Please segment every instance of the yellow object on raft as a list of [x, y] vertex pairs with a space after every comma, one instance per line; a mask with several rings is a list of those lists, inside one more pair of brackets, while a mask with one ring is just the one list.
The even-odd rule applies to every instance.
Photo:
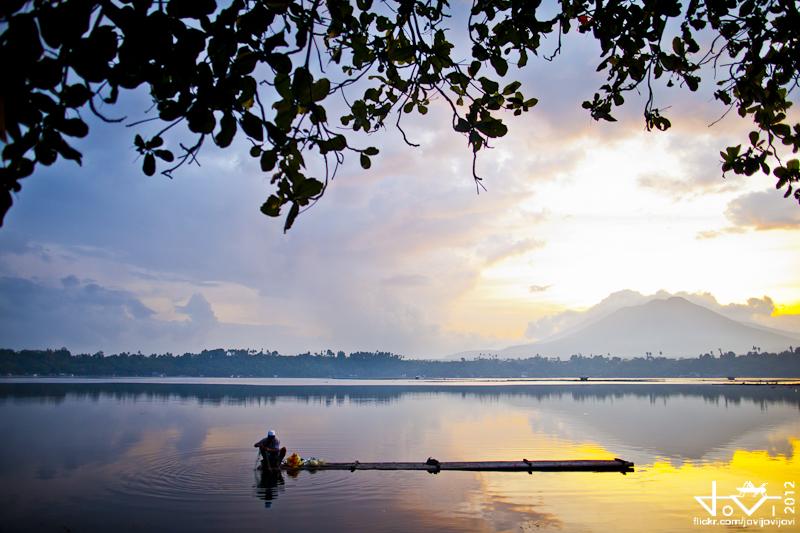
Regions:
[[296, 468], [300, 467], [303, 463], [302, 459], [297, 453], [293, 453], [285, 460], [285, 464], [289, 467]]

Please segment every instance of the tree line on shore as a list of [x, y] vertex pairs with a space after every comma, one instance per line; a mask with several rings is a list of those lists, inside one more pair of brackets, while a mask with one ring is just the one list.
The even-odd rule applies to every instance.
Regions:
[[539, 355], [517, 359], [501, 359], [495, 356], [479, 356], [473, 359], [445, 360], [410, 359], [390, 352], [335, 352], [331, 350], [295, 355], [282, 355], [275, 351], [240, 349], [216, 349], [178, 355], [170, 353], [148, 355], [124, 352], [108, 356], [101, 352], [93, 354], [73, 354], [65, 348], [53, 350], [22, 350], [0, 349], [0, 376], [120, 376], [261, 377], [366, 378], [444, 378], [579, 377], [720, 377], [735, 376], [758, 377], [800, 377], [800, 347], [790, 347], [781, 353], [762, 352], [759, 348], [739, 356], [732, 352], [714, 354], [709, 352], [696, 357], [675, 359], [647, 354], [642, 357], [626, 358], [598, 355], [574, 355], [567, 359], [544, 357]]

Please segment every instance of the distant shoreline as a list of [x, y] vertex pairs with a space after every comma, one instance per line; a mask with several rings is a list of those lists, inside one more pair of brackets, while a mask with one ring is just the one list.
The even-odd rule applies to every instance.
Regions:
[[745, 377], [731, 380], [726, 377], [698, 377], [598, 378], [582, 379], [575, 377], [500, 378], [496, 377], [440, 378], [410, 379], [406, 377], [383, 377], [377, 378], [304, 377], [268, 378], [264, 377], [184, 376], [93, 375], [6, 375], [0, 377], [0, 384], [25, 383], [78, 383], [84, 380], [89, 383], [141, 383], [187, 385], [195, 384], [224, 385], [283, 386], [353, 386], [374, 385], [377, 381], [382, 385], [413, 386], [428, 387], [438, 385], [507, 386], [542, 385], [555, 385], [572, 384], [585, 386], [609, 384], [696, 385], [752, 386], [772, 387], [800, 386], [800, 377], [755, 378]]
[[347, 354], [330, 350], [314, 354], [309, 353], [290, 356], [264, 351], [218, 349], [180, 355], [128, 353], [106, 355], [102, 353], [73, 355], [67, 349], [51, 350], [15, 350], [0, 349], [0, 376], [123, 377], [165, 378], [169, 377], [262, 378], [378, 379], [404, 379], [412, 381], [439, 379], [497, 379], [535, 382], [545, 380], [571, 380], [586, 382], [591, 380], [648, 382], [668, 378], [728, 380], [733, 383], [745, 381], [753, 384], [784, 379], [797, 379], [800, 374], [800, 347], [779, 353], [751, 352], [740, 356], [731, 352], [715, 355], [708, 353], [692, 358], [673, 359], [650, 355], [629, 359], [598, 355], [587, 356], [575, 355], [566, 360], [539, 356], [515, 359], [481, 358], [450, 361], [410, 359], [388, 352], [355, 352]]

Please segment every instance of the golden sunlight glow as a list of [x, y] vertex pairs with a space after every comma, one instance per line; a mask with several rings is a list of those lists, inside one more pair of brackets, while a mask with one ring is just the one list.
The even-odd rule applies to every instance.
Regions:
[[[714, 481], [719, 495], [736, 495], [749, 481], [756, 487], [764, 486], [769, 497], [780, 496], [781, 500], [769, 500], [753, 512], [751, 518], [773, 518], [773, 505], [776, 518], [797, 518], [786, 506], [796, 510], [797, 484], [800, 480], [800, 437], [796, 423], [770, 430], [770, 450], [734, 448], [730, 451], [696, 460], [669, 458], [657, 458], [649, 464], [637, 463], [631, 474], [562, 472], [525, 474], [483, 473], [464, 473], [463, 478], [438, 476], [435, 483], [426, 483], [421, 490], [403, 494], [398, 504], [410, 511], [432, 514], [440, 524], [465, 525], [475, 531], [522, 531], [545, 530], [580, 531], [641, 531], [645, 521], [650, 531], [724, 531], [726, 527], [700, 528], [694, 520], [710, 517], [694, 497], [709, 497]], [[448, 421], [446, 452], [449, 459], [475, 458], [476, 434], [492, 437], [479, 443], [482, 458], [489, 460], [508, 459], [509, 449], [519, 451], [520, 456], [549, 459], [554, 451], [563, 459], [607, 459], [615, 457], [615, 452], [596, 442], [573, 440], [538, 428], [545, 418], [552, 422], [552, 413], [528, 408], [522, 411], [504, 410], [490, 416], [479, 416]], [[467, 488], [461, 500], [449, 502], [445, 487], [452, 482], [455, 495]], [[755, 496], [743, 495], [741, 503], [751, 509], [758, 500]], [[744, 531], [771, 531], [779, 529], [755, 527]], [[492, 447], [492, 439], [502, 439], [503, 446]], [[427, 442], [419, 442], [420, 447], [429, 446]]]
[[[530, 420], [536, 420], [538, 413], [513, 412], [500, 414], [489, 417], [478, 417], [450, 421], [447, 435], [448, 441], [446, 446], [447, 454], [455, 460], [475, 460], [474, 435], [502, 435], [504, 443], [517, 443], [520, 455], [526, 455], [540, 460], [553, 459], [614, 459], [614, 454], [596, 443], [590, 442], [575, 443], [557, 436], [537, 432], [531, 427]], [[508, 460], [508, 450], [500, 447], [487, 447], [481, 450], [480, 460]], [[557, 456], [552, 456], [553, 450], [557, 450]]]
[[775, 309], [772, 315], [773, 316], [796, 315], [800, 315], [800, 301], [796, 301], [789, 304], [780, 304], [776, 305]]
[[[642, 179], [682, 181], [693, 171], [670, 146], [667, 137], [640, 134], [623, 141], [611, 142], [601, 147], [591, 147], [588, 139], [574, 141], [582, 157], [569, 172], [559, 171], [547, 181], [532, 180], [535, 193], [522, 210], [547, 209], [548, 217], [538, 225], [514, 227], [514, 240], [536, 239], [545, 242], [544, 246], [485, 264], [475, 284], [451, 306], [448, 328], [521, 341], [528, 322], [555, 309], [585, 309], [615, 291], [629, 289], [649, 294], [662, 290], [712, 293], [721, 303], [744, 302], [749, 298], [769, 295], [776, 302], [800, 302], [800, 281], [796, 276], [800, 266], [800, 232], [785, 230], [757, 231], [748, 229], [725, 231], [731, 224], [724, 215], [728, 202], [747, 191], [759, 190], [764, 182], [740, 180], [732, 190], [694, 191], [680, 197], [642, 185]], [[799, 303], [780, 305], [777, 314], [800, 314]], [[532, 293], [530, 286], [545, 287]], [[714, 238], [707, 238], [708, 232], [716, 232]]]

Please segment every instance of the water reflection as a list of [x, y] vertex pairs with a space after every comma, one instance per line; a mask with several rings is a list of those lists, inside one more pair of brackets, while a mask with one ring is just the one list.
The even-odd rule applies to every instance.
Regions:
[[112, 399], [118, 401], [157, 401], [164, 402], [185, 400], [211, 404], [273, 404], [283, 398], [329, 407], [349, 403], [379, 404], [396, 402], [409, 395], [428, 397], [444, 394], [489, 401], [515, 397], [545, 399], [567, 399], [577, 402], [611, 401], [625, 397], [635, 397], [655, 404], [682, 397], [696, 398], [717, 405], [736, 407], [742, 403], [753, 403], [765, 410], [771, 404], [784, 403], [800, 407], [800, 387], [791, 385], [773, 386], [702, 384], [671, 384], [623, 383], [548, 385], [533, 384], [519, 385], [486, 384], [481, 386], [449, 384], [407, 385], [276, 385], [187, 384], [155, 383], [58, 382], [54, 383], [0, 381], [0, 401], [30, 401], [59, 403], [71, 398], [97, 402]]
[[256, 492], [257, 497], [264, 500], [264, 506], [269, 509], [277, 498], [280, 491], [284, 489], [285, 482], [282, 474], [280, 470], [261, 469], [256, 469], [256, 475], [257, 479]]
[[[735, 450], [729, 460], [709, 462], [685, 462], [678, 467], [668, 461], [657, 460], [651, 464], [637, 466], [637, 473], [626, 476], [604, 476], [586, 484], [578, 483], [566, 476], [548, 476], [535, 484], [523, 479], [497, 476], [483, 478], [481, 493], [473, 495], [477, 506], [492, 508], [495, 501], [502, 502], [501, 510], [510, 505], [526, 505], [539, 490], [546, 493], [541, 510], [547, 510], [562, 519], [562, 527], [567, 530], [626, 531], [646, 530], [667, 531], [696, 531], [692, 518], [708, 516], [693, 497], [709, 494], [712, 481], [716, 483], [721, 494], [736, 494], [738, 488], [748, 480], [759, 486], [765, 482], [771, 495], [783, 495], [784, 482], [797, 479], [800, 469], [798, 458], [800, 441], [796, 439], [792, 443], [791, 455], [771, 455], [763, 451]], [[772, 505], [760, 508], [752, 518], [772, 517]], [[775, 507], [776, 516], [783, 515], [783, 505]]]
[[[721, 491], [731, 491], [748, 481], [777, 490], [785, 480], [800, 480], [800, 396], [794, 388], [697, 385], [626, 385], [426, 386], [272, 386], [75, 383], [1, 383], [0, 396], [0, 512], [5, 530], [70, 529], [84, 531], [160, 529], [201, 531], [275, 529], [299, 531], [408, 530], [465, 531], [639, 531], [645, 518], [650, 531], [697, 531], [691, 519], [702, 511], [692, 496], [706, 494], [714, 480]], [[254, 470], [253, 441], [268, 427], [277, 428], [288, 451], [335, 461], [424, 461], [429, 455], [442, 460], [583, 459], [620, 457], [637, 462], [634, 474], [555, 473], [515, 474], [448, 472], [435, 476], [422, 472], [302, 472], [296, 478]]]
[[[79, 415], [82, 420], [92, 413], [91, 405], [111, 403], [117, 406], [114, 419], [100, 429], [106, 433], [117, 427], [120, 413], [128, 413], [130, 406], [156, 404], [247, 407], [275, 414], [276, 421], [296, 427], [297, 423], [284, 417], [285, 410], [302, 411], [305, 421], [331, 409], [341, 411], [347, 431], [328, 429], [348, 440], [357, 429], [347, 413], [375, 413], [374, 407], [386, 406], [388, 413], [397, 413], [396, 423], [406, 427], [411, 420], [423, 424], [449, 426], [449, 433], [481, 430], [507, 412], [518, 418], [510, 427], [529, 427], [535, 435], [581, 442], [593, 441], [618, 450], [623, 447], [637, 463], [651, 456], [665, 456], [677, 461], [702, 459], [737, 442], [750, 447], [765, 447], [775, 452], [791, 450], [786, 439], [764, 440], [783, 420], [795, 419], [800, 408], [800, 393], [793, 387], [645, 384], [486, 386], [275, 386], [127, 383], [0, 383], [0, 405], [80, 403], [85, 406]], [[201, 420], [193, 423], [180, 417], [196, 418], [191, 409], [165, 415], [153, 409], [149, 421], [131, 413], [132, 422], [112, 433], [99, 436], [102, 440], [115, 442], [115, 449], [123, 450], [137, 442], [143, 424], [174, 428], [181, 436], [174, 446], [185, 452], [204, 439], [209, 429]], [[107, 459], [105, 447], [79, 441], [65, 443], [64, 461], [75, 465]], [[479, 405], [480, 410], [493, 413], [488, 420], [470, 419], [471, 428], [459, 429], [460, 419], [444, 420], [443, 413], [450, 408], [460, 412], [467, 405]], [[415, 411], [410, 419], [404, 415], [405, 407], [415, 408], [426, 404], [429, 410]], [[416, 460], [435, 451], [422, 449], [408, 460]], [[60, 428], [80, 421], [61, 419], [55, 422]], [[534, 446], [534, 451], [546, 452], [551, 446]], [[369, 435], [370, 439], [384, 440], [378, 435]], [[376, 419], [378, 433], [384, 430]], [[531, 450], [526, 443], [520, 449]]]

